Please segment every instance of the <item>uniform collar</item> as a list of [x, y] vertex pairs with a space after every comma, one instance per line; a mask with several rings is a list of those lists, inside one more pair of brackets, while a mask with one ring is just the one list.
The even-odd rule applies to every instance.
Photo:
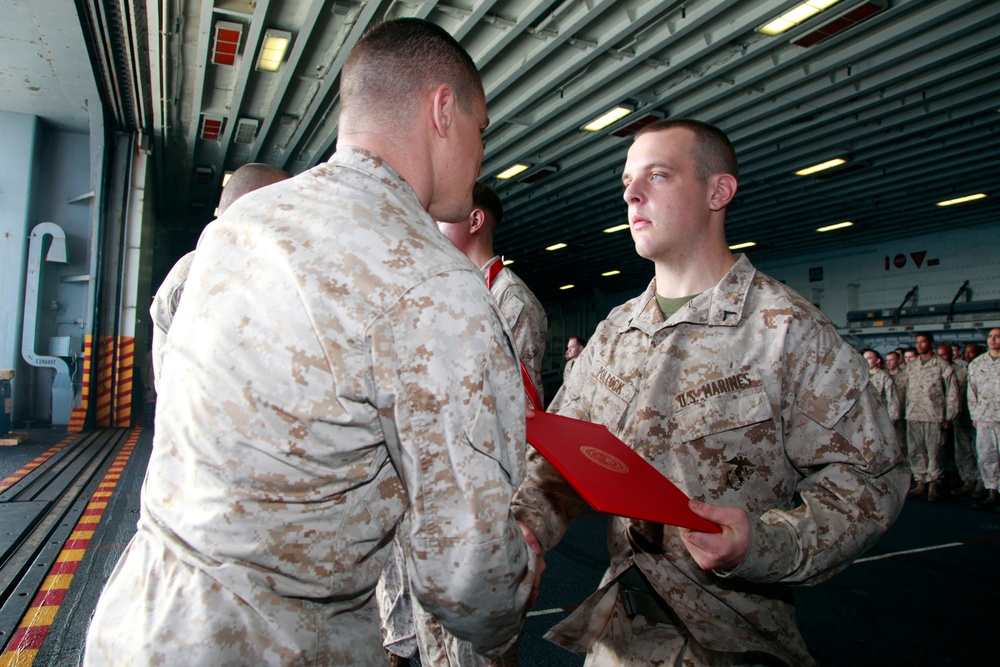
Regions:
[[712, 326], [736, 326], [744, 319], [748, 292], [756, 271], [745, 254], [739, 254], [736, 262], [726, 275], [712, 288], [697, 296], [671, 316], [668, 320], [664, 320], [655, 299], [655, 279], [650, 283], [645, 292], [641, 295], [631, 316], [623, 326], [622, 331], [633, 327], [651, 335], [663, 328], [675, 326], [682, 323], [687, 323]]
[[422, 208], [418, 195], [413, 188], [389, 162], [380, 156], [366, 149], [357, 146], [348, 145], [340, 147], [329, 159], [328, 163], [356, 171], [377, 179], [386, 186], [396, 191], [399, 196], [411, 198]]

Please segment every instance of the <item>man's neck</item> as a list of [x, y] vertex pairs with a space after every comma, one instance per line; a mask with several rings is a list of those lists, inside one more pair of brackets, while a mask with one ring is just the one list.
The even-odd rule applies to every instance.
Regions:
[[928, 354], [923, 354], [919, 355], [919, 358], [925, 363], [929, 361], [935, 356], [934, 353], [926, 353]]
[[481, 248], [474, 246], [469, 248], [466, 254], [474, 265], [480, 268], [481, 270], [485, 268], [496, 255], [493, 251], [492, 247], [488, 248]]
[[995, 351], [993, 350], [989, 350], [988, 352], [991, 357], [995, 359], [1000, 357], [1000, 350]]
[[676, 298], [699, 294], [713, 288], [732, 268], [736, 261], [735, 257], [727, 248], [723, 251], [685, 258], [687, 261], [659, 261], [655, 262], [656, 294], [666, 298]]

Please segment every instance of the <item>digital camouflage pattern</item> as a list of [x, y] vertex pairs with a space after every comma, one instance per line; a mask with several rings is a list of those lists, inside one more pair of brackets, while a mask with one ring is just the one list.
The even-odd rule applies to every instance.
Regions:
[[976, 422], [993, 422], [1000, 423], [1000, 358], [995, 358], [987, 353], [978, 356], [969, 364], [968, 373], [967, 397], [968, 407], [972, 420]]
[[969, 411], [976, 428], [976, 443], [979, 471], [985, 488], [992, 490], [1000, 489], [1000, 454], [997, 449], [1000, 445], [1000, 360], [986, 353], [977, 357], [969, 364], [967, 397]]
[[933, 354], [928, 362], [923, 362], [919, 357], [907, 366], [902, 384], [902, 393], [907, 423], [907, 453], [914, 480], [921, 482], [938, 482], [943, 479], [946, 454], [944, 448], [945, 435], [942, 430], [942, 422], [955, 420], [960, 410], [960, 399], [958, 383], [952, 365]]
[[901, 386], [901, 395], [905, 408], [906, 421], [934, 422], [938, 423], [954, 419], [959, 412], [961, 404], [958, 383], [952, 365], [933, 355], [925, 364], [919, 357], [907, 366]]
[[194, 259], [194, 251], [184, 255], [176, 262], [162, 282], [155, 295], [150, 310], [150, 314], [154, 325], [152, 343], [153, 367], [155, 375], [159, 376], [163, 348], [165, 344], [167, 335], [176, 312], [191, 265]]
[[[814, 664], [795, 625], [792, 597], [785, 584], [820, 582], [844, 567], [881, 537], [902, 508], [908, 478], [888, 415], [870, 387], [865, 360], [842, 340], [826, 317], [795, 292], [757, 272], [743, 255], [714, 289], [697, 296], [664, 322], [651, 285], [642, 295], [613, 310], [591, 339], [549, 410], [563, 415], [603, 424], [693, 498], [748, 511], [752, 533], [745, 562], [727, 573], [703, 571], [688, 554], [675, 527], [614, 516], [609, 527], [610, 565], [597, 592], [566, 620], [551, 631], [548, 637], [572, 651], [588, 652], [587, 665], [675, 665], [693, 665], [754, 663], [763, 651], [790, 665]], [[553, 548], [585, 503], [536, 452], [529, 452], [528, 476], [515, 496], [515, 514], [535, 532], [545, 550]], [[634, 561], [684, 625], [647, 635], [641, 631], [648, 620], [624, 617], [616, 580]]]
[[[497, 274], [491, 285], [490, 289], [513, 336], [515, 347], [521, 360], [527, 369], [540, 398], [544, 401], [541, 367], [544, 355], [548, 329], [547, 316], [543, 306], [520, 277], [507, 266]], [[481, 269], [486, 276], [493, 262], [502, 262], [502, 258], [498, 256]]]
[[974, 487], [981, 480], [978, 470], [976, 450], [974, 439], [975, 435], [970, 418], [966, 399], [968, 382], [968, 364], [963, 361], [961, 365], [957, 360], [952, 362], [959, 389], [960, 409], [952, 424], [951, 431], [955, 462], [961, 479], [964, 483]]
[[408, 515], [406, 566], [415, 597], [450, 630], [483, 650], [503, 644], [520, 631], [536, 563], [510, 513], [511, 494], [524, 475], [524, 394], [515, 357], [500, 314], [480, 275], [440, 232], [402, 176], [376, 155], [346, 147], [326, 163], [282, 183], [244, 196], [204, 231], [163, 354], [159, 422], [143, 492], [138, 531], [109, 580], [90, 629], [85, 665], [383, 665], [374, 589], [402, 515]]
[[[398, 555], [402, 548], [397, 547], [394, 558], [386, 567], [377, 589], [382, 620], [382, 640], [387, 649], [399, 656], [410, 657], [418, 651], [422, 662], [437, 667], [501, 667], [518, 664], [516, 644], [509, 647], [490, 658], [486, 658], [477, 653], [469, 642], [461, 640], [446, 632], [430, 614], [411, 602], [401, 559]], [[510, 268], [504, 268], [497, 273], [489, 288], [511, 332], [518, 355], [528, 370], [539, 396], [543, 399], [543, 388], [541, 382], [541, 366], [547, 335], [547, 316], [541, 304], [523, 281]], [[483, 275], [488, 277], [491, 265], [502, 260], [498, 255], [481, 268]]]
[[902, 414], [899, 398], [895, 383], [891, 375], [885, 370], [880, 369], [875, 372], [870, 374], [869, 381], [878, 396], [886, 408], [890, 418], [894, 423], [901, 418]]

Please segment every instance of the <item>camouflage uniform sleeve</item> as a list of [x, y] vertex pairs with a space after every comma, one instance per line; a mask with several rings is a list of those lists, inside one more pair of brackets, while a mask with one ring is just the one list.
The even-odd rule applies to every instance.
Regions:
[[514, 344], [520, 359], [524, 364], [540, 397], [544, 399], [541, 370], [547, 336], [547, 316], [542, 306], [528, 290], [511, 277], [501, 272], [498, 281], [501, 285], [499, 294], [495, 294], [499, 308], [513, 336]]
[[794, 506], [773, 509], [758, 517], [750, 517], [750, 546], [744, 561], [732, 571], [718, 574], [760, 582], [816, 583], [831, 576], [868, 548], [888, 529], [902, 508], [909, 479], [891, 422], [868, 382], [863, 360], [827, 324], [797, 348], [787, 351], [785, 366], [790, 375], [783, 388], [782, 415], [786, 455], [802, 474], [789, 498], [796, 498]]
[[150, 314], [154, 325], [152, 347], [154, 373], [159, 376], [163, 350], [168, 332], [179, 304], [181, 295], [194, 258], [194, 252], [189, 252], [178, 260], [165, 277], [157, 291], [150, 309]]
[[979, 403], [978, 380], [978, 374], [974, 371], [974, 362], [969, 366], [968, 380], [966, 394], [967, 403], [971, 419], [976, 423], [981, 419], [981, 415]]
[[897, 375], [896, 382], [896, 387], [901, 409], [901, 417], [905, 420], [907, 416], [907, 406], [908, 378], [907, 369], [905, 368]]
[[411, 590], [422, 606], [448, 630], [482, 652], [503, 644], [520, 631], [534, 577], [535, 557], [525, 543], [510, 511], [511, 495], [524, 474], [524, 395], [516, 362], [493, 299], [472, 271], [436, 275], [412, 288], [369, 331], [371, 365], [379, 410], [392, 460], [404, 482], [410, 506], [406, 561]]
[[[546, 553], [559, 542], [576, 516], [586, 507], [586, 503], [553, 466], [540, 454], [532, 448], [527, 457], [527, 473], [524, 481], [516, 492], [513, 503], [513, 510], [518, 520], [530, 528]], [[591, 347], [586, 349], [576, 360], [574, 371], [560, 389], [549, 407], [550, 412], [590, 422], [590, 414], [583, 398], [585, 382], [589, 375]]]
[[894, 422], [900, 419], [902, 415], [901, 404], [895, 383], [886, 373], [885, 382], [885, 389], [886, 405], [890, 419]]
[[958, 375], [949, 365], [945, 374], [946, 400], [946, 421], [954, 421], [959, 415], [961, 408], [961, 400], [960, 387]]
[[[529, 372], [536, 389], [541, 397], [543, 388], [541, 374], [541, 366], [547, 334], [547, 318], [543, 310], [537, 313], [530, 303], [521, 302], [522, 306], [519, 310], [516, 320], [510, 324], [515, 346], [521, 358]], [[506, 314], [507, 308], [501, 303], [501, 310]]]

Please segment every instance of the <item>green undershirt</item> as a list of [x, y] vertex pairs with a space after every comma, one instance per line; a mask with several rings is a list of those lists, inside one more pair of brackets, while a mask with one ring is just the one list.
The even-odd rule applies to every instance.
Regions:
[[665, 320], [669, 318], [690, 301], [695, 298], [699, 294], [675, 298], [669, 298], [663, 297], [659, 294], [655, 294], [657, 304]]

